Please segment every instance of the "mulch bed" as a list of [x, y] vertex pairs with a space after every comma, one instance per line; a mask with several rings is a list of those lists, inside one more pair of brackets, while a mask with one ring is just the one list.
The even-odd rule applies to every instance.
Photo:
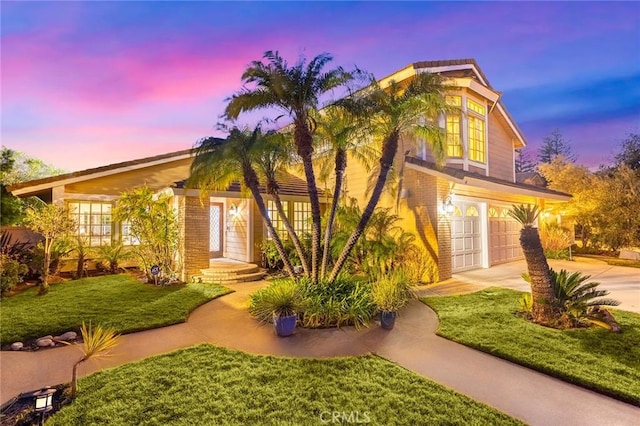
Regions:
[[[0, 426], [30, 426], [39, 424], [40, 414], [34, 411], [34, 398], [32, 395], [35, 391], [22, 393], [6, 403], [0, 409]], [[67, 383], [54, 386], [51, 387], [58, 390], [53, 395], [53, 406], [52, 410], [45, 414], [45, 418], [49, 416], [71, 402], [68, 397], [68, 393], [70, 389], [70, 383]]]

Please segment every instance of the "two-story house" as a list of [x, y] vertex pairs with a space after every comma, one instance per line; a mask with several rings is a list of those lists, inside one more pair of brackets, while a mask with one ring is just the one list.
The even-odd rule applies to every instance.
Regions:
[[[417, 62], [383, 79], [401, 81], [421, 72], [439, 73], [449, 78], [456, 89], [447, 97], [450, 103], [459, 107], [460, 113], [441, 117], [441, 125], [447, 132], [447, 158], [444, 168], [436, 167], [425, 142], [403, 139], [396, 160], [396, 171], [403, 176], [398, 214], [403, 220], [403, 228], [412, 232], [438, 265], [440, 280], [447, 279], [455, 272], [485, 267], [522, 258], [518, 237], [520, 226], [506, 214], [513, 203], [532, 203], [544, 207], [551, 203], [567, 201], [570, 196], [535, 186], [515, 183], [514, 150], [525, 145], [524, 137], [500, 101], [500, 93], [494, 90], [474, 60]], [[24, 197], [35, 195], [46, 201], [68, 205], [78, 224], [77, 234], [89, 236], [91, 245], [99, 245], [116, 241], [130, 242], [127, 223], [114, 223], [110, 210], [123, 191], [145, 185], [158, 192], [168, 192], [178, 213], [181, 242], [179, 257], [182, 265], [182, 279], [187, 280], [210, 266], [210, 259], [222, 257], [255, 264], [260, 261], [262, 242], [267, 234], [254, 201], [240, 193], [238, 184], [225, 191], [209, 194], [208, 201], [203, 202], [198, 190], [184, 188], [193, 156], [191, 149], [124, 162], [19, 184], [10, 188], [14, 195]], [[280, 192], [296, 231], [308, 230], [310, 211], [305, 181], [285, 173]], [[364, 203], [368, 174], [353, 160], [346, 172], [345, 193]], [[396, 206], [396, 198], [385, 196], [379, 206]], [[275, 206], [268, 201], [271, 216], [279, 227]]]

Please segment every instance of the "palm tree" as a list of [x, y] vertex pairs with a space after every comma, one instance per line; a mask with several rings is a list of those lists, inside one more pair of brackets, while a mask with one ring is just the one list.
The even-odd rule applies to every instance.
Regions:
[[270, 218], [263, 198], [259, 189], [259, 178], [252, 162], [258, 157], [264, 140], [264, 135], [258, 125], [253, 131], [241, 130], [236, 127], [232, 128], [226, 140], [212, 137], [208, 137], [199, 141], [194, 160], [191, 166], [191, 173], [187, 186], [198, 187], [201, 191], [214, 190], [224, 191], [233, 183], [241, 181], [244, 187], [250, 191], [257, 205], [264, 222], [273, 240], [275, 248], [283, 261], [285, 270], [291, 277], [295, 276], [291, 263], [283, 246], [282, 241]]
[[266, 193], [272, 197], [278, 213], [299, 257], [303, 269], [306, 276], [310, 276], [310, 272], [308, 260], [298, 236], [293, 227], [289, 218], [284, 209], [280, 195], [280, 186], [277, 179], [278, 171], [285, 167], [291, 160], [289, 145], [282, 141], [287, 135], [282, 133], [268, 132], [265, 136], [265, 140], [260, 149], [260, 153], [254, 162], [257, 165], [259, 174], [265, 178], [266, 182]]
[[533, 225], [539, 214], [538, 206], [524, 205], [513, 205], [508, 214], [523, 226], [520, 233], [520, 242], [527, 265], [531, 288], [531, 293], [533, 301], [532, 310], [532, 316], [534, 321], [541, 324], [553, 325], [558, 317], [556, 310], [557, 303], [552, 276], [540, 239], [538, 229]]
[[378, 173], [370, 198], [363, 212], [361, 219], [334, 265], [329, 280], [333, 281], [344, 266], [349, 254], [364, 230], [380, 198], [397, 152], [401, 135], [422, 137], [429, 143], [437, 163], [440, 164], [444, 161], [446, 149], [444, 130], [438, 126], [438, 116], [452, 110], [446, 103], [445, 96], [450, 87], [445, 86], [442, 76], [426, 73], [417, 74], [409, 83], [391, 81], [386, 88], [375, 81], [366, 89], [351, 97], [338, 101], [339, 104], [371, 118], [370, 129], [374, 137], [382, 142]]
[[317, 283], [319, 272], [321, 225], [321, 212], [312, 159], [314, 151], [313, 140], [316, 124], [310, 114], [310, 110], [317, 109], [322, 96], [335, 89], [345, 85], [354, 78], [353, 73], [346, 71], [340, 67], [326, 71], [325, 67], [333, 59], [331, 55], [323, 53], [308, 61], [303, 57], [291, 66], [277, 52], [267, 51], [262, 58], [266, 61], [253, 61], [242, 75], [243, 83], [252, 85], [252, 88], [245, 88], [231, 97], [225, 111], [226, 118], [235, 119], [243, 112], [267, 108], [276, 108], [292, 119], [295, 146], [303, 164], [311, 206], [312, 220], [311, 278], [313, 283]]
[[329, 155], [320, 156], [316, 161], [320, 168], [319, 178], [326, 182], [329, 178], [332, 165], [335, 178], [331, 207], [327, 216], [324, 237], [322, 261], [320, 276], [325, 277], [330, 255], [330, 249], [337, 210], [342, 193], [345, 173], [349, 154], [355, 157], [369, 171], [375, 158], [380, 153], [370, 144], [362, 144], [364, 137], [364, 127], [361, 118], [337, 105], [331, 105], [324, 109], [321, 113], [315, 114], [317, 125], [317, 137], [321, 141], [328, 154], [333, 153], [333, 157]]
[[83, 321], [81, 329], [83, 344], [81, 349], [83, 356], [73, 365], [72, 376], [72, 383], [70, 396], [72, 400], [75, 399], [77, 391], [77, 370], [79, 365], [89, 359], [108, 355], [108, 352], [119, 344], [119, 336], [111, 329], [104, 329], [98, 325], [92, 329], [91, 326], [87, 327]]

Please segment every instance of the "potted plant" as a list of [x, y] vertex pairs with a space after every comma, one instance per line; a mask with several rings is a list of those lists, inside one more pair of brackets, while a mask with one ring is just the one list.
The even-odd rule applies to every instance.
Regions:
[[393, 329], [397, 313], [414, 295], [407, 277], [402, 271], [396, 271], [383, 276], [373, 283], [371, 291], [372, 298], [380, 314], [380, 322], [383, 329]]
[[250, 311], [253, 316], [265, 322], [273, 322], [277, 336], [285, 337], [294, 334], [297, 321], [297, 310], [300, 305], [300, 292], [295, 281], [288, 279], [274, 280], [271, 285], [254, 293], [251, 297]]

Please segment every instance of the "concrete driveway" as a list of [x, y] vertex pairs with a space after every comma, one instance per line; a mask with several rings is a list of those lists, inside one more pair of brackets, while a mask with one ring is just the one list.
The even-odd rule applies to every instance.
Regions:
[[[611, 266], [601, 261], [583, 258], [579, 257], [577, 261], [549, 260], [550, 267], [557, 271], [564, 269], [570, 272], [578, 271], [591, 276], [591, 281], [601, 282], [600, 288], [608, 290], [611, 294], [607, 297], [620, 301], [619, 309], [640, 313], [640, 269], [627, 267]], [[530, 289], [529, 285], [521, 278], [521, 274], [527, 271], [526, 262], [522, 260], [492, 267], [488, 269], [480, 269], [454, 274], [453, 278], [460, 281], [482, 287], [496, 286], [525, 291]]]

